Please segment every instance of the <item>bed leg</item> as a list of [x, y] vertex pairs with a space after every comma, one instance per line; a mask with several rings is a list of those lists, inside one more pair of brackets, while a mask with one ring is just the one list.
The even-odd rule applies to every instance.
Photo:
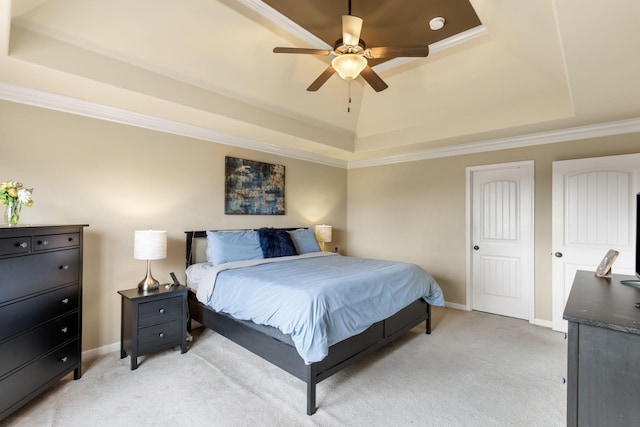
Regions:
[[313, 364], [307, 365], [307, 415], [313, 415], [316, 411], [316, 365], [312, 363]]
[[427, 312], [426, 327], [426, 334], [431, 334], [431, 306], [428, 302], [426, 308]]

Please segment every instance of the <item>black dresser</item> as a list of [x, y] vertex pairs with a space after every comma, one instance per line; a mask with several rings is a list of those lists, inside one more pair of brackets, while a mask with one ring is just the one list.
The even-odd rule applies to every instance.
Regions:
[[614, 275], [609, 279], [596, 277], [594, 272], [577, 271], [563, 316], [569, 322], [568, 337], [567, 426], [640, 426], [640, 309], [634, 306], [640, 301], [640, 288], [621, 284], [621, 280], [635, 278], [630, 276]]
[[0, 421], [72, 371], [76, 380], [81, 377], [82, 274], [83, 228], [87, 225], [66, 225], [62, 226], [36, 226], [0, 227]]

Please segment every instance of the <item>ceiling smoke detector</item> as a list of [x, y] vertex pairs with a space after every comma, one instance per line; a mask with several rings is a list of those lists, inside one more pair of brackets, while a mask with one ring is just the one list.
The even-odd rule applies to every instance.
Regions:
[[429, 21], [429, 25], [432, 31], [433, 30], [439, 30], [443, 28], [445, 24], [445, 19], [442, 17], [435, 17]]

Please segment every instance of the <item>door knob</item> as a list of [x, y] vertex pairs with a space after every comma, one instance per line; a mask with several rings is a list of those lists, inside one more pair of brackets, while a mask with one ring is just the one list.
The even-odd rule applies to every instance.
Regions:
[[479, 246], [476, 245], [474, 246], [473, 247], [474, 250], [479, 250]]
[[561, 252], [557, 252], [553, 255], [555, 255], [555, 257], [561, 258], [563, 255]]

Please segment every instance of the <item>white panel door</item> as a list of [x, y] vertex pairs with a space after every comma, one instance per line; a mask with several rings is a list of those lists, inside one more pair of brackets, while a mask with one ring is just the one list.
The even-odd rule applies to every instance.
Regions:
[[471, 213], [471, 267], [472, 309], [528, 320], [532, 321], [533, 259], [533, 162], [524, 162], [516, 164], [496, 165], [474, 169], [471, 173], [472, 192]]
[[552, 326], [554, 330], [567, 332], [567, 323], [562, 317], [576, 271], [581, 270], [595, 271], [600, 261], [609, 249], [619, 250], [620, 254], [613, 266], [613, 272], [620, 274], [634, 274], [635, 210], [635, 195], [640, 189], [640, 154], [623, 155], [553, 162], [552, 225]]

